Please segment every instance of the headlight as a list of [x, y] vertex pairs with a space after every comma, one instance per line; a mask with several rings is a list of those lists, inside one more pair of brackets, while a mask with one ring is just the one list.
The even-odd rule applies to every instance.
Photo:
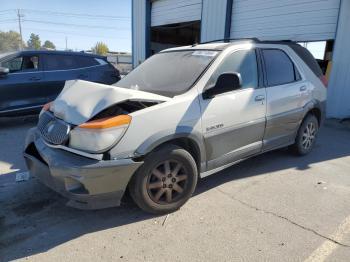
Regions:
[[121, 115], [114, 117], [95, 120], [82, 124], [70, 131], [69, 147], [76, 149], [85, 151], [93, 153], [98, 153], [103, 152], [107, 150], [116, 144], [121, 139], [128, 127], [131, 121], [131, 116], [127, 115]]

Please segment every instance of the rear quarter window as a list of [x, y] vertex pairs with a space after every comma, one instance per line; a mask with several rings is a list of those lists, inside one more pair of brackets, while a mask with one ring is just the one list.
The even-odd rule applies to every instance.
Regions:
[[78, 57], [79, 65], [81, 67], [88, 67], [95, 66], [100, 64], [96, 59], [95, 57], [90, 57], [80, 56], [82, 57]]
[[316, 60], [310, 52], [310, 51], [303, 47], [298, 44], [292, 44], [288, 46], [293, 49], [293, 50], [304, 62], [317, 77], [319, 77], [323, 75], [322, 71], [319, 65]]

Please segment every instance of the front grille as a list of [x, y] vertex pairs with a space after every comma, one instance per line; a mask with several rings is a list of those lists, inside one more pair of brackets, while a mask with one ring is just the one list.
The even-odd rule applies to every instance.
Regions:
[[69, 136], [70, 129], [70, 125], [59, 119], [55, 117], [52, 113], [47, 111], [42, 114], [39, 119], [38, 124], [37, 126], [43, 138], [48, 142], [52, 144], [58, 145], [63, 144], [68, 140]]

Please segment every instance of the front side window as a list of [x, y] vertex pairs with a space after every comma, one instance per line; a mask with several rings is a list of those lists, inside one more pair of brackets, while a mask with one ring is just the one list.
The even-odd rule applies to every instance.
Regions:
[[262, 51], [265, 64], [267, 81], [267, 85], [270, 86], [280, 85], [290, 83], [299, 80], [300, 76], [298, 72], [293, 63], [286, 53], [281, 50], [275, 49], [264, 49]]
[[17, 57], [1, 63], [1, 66], [9, 69], [11, 73], [23, 71], [33, 71], [38, 70], [39, 62], [39, 60], [38, 56], [20, 56], [22, 57]]
[[119, 81], [115, 85], [119, 87], [134, 89], [171, 97], [185, 93], [196, 81], [203, 72], [214, 59], [220, 51], [206, 50], [187, 51], [177, 51], [160, 53], [152, 56]]
[[207, 85], [208, 87], [215, 85], [217, 79], [221, 74], [226, 73], [233, 73], [235, 72], [241, 74], [242, 84], [242, 88], [256, 88], [258, 85], [258, 71], [257, 66], [256, 55], [255, 50], [239, 50], [227, 56], [224, 60], [218, 67], [211, 77]]

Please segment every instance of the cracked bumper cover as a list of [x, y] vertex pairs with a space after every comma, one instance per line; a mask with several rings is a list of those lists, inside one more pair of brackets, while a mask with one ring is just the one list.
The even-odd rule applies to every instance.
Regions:
[[112, 160], [103, 161], [88, 158], [60, 149], [50, 147], [46, 145], [39, 134], [37, 133], [35, 127], [29, 131], [26, 140], [24, 156], [29, 172], [39, 179], [45, 185], [69, 199], [67, 205], [81, 209], [97, 209], [115, 206], [119, 206], [129, 181], [136, 170], [143, 162], [136, 162], [130, 159]]

